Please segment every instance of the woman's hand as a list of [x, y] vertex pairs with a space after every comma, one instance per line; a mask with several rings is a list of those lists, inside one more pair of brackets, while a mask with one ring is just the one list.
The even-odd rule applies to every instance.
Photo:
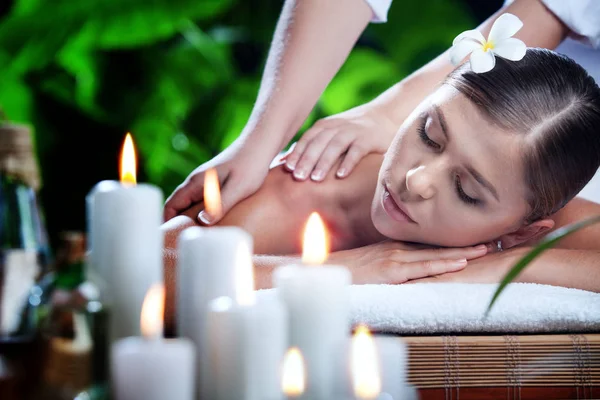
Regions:
[[322, 181], [330, 170], [343, 154], [343, 160], [336, 174], [337, 178], [344, 178], [348, 176], [360, 160], [369, 153], [384, 153], [390, 145], [398, 127], [382, 114], [378, 112], [370, 105], [366, 104], [336, 115], [319, 120], [308, 130], [302, 136], [291, 153], [286, 158], [286, 168], [294, 173], [295, 179], [302, 181], [310, 177], [314, 181]]
[[213, 159], [197, 167], [171, 195], [166, 201], [164, 209], [164, 219], [167, 221], [180, 214], [191, 206], [203, 200], [204, 178], [206, 171], [212, 168], [216, 169], [221, 186], [222, 215], [209, 215], [204, 211], [199, 212], [198, 219], [206, 225], [211, 225], [217, 222], [236, 204], [256, 192], [265, 180], [269, 170], [269, 165], [273, 156], [266, 146], [248, 141], [244, 142], [234, 143]]
[[499, 283], [518, 260], [532, 249], [529, 247], [517, 247], [500, 252], [495, 252], [469, 262], [465, 268], [458, 271], [449, 271], [445, 273], [425, 278], [415, 280], [409, 283], [435, 283], [446, 282], [469, 283]]
[[352, 274], [353, 284], [399, 284], [416, 279], [454, 272], [462, 270], [473, 260], [483, 256], [487, 253], [487, 247], [484, 245], [462, 248], [424, 249], [420, 247], [392, 241], [386, 241], [359, 248], [332, 253], [329, 259], [329, 263], [343, 265], [349, 268]]

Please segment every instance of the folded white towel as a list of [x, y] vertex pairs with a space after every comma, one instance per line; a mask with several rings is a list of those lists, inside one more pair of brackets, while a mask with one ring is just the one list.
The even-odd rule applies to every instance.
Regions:
[[[600, 294], [581, 290], [545, 285], [521, 283], [510, 284], [501, 295], [488, 317], [484, 319], [484, 313], [498, 284], [428, 283], [426, 284], [392, 285], [354, 285], [349, 288], [351, 303], [351, 317], [353, 323], [366, 323], [373, 331], [404, 334], [428, 334], [488, 332], [493, 333], [575, 333], [600, 330]], [[259, 296], [276, 296], [276, 289], [259, 291]]]

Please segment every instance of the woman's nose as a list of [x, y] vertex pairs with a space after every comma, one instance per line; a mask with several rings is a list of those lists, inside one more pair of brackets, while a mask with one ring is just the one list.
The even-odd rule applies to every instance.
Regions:
[[434, 185], [432, 171], [424, 166], [419, 166], [408, 171], [406, 175], [406, 186], [409, 192], [414, 195], [418, 195], [424, 199], [430, 199], [436, 192]]

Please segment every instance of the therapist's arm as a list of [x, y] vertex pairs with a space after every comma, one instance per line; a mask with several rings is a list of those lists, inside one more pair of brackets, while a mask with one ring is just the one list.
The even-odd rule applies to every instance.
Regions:
[[[399, 126], [425, 97], [430, 94], [433, 90], [455, 67], [451, 64], [448, 50], [380, 95], [370, 103], [374, 110], [383, 114]], [[523, 21], [524, 25], [515, 36], [524, 41], [528, 47], [538, 47], [552, 49], [556, 48], [564, 39], [568, 32], [568, 28], [550, 11], [544, 6], [540, 0], [515, 0], [513, 3], [501, 9], [476, 28], [486, 37], [497, 17], [504, 13], [510, 13], [516, 15]]]
[[[251, 195], [261, 186], [267, 173], [270, 162], [292, 138], [301, 126], [327, 85], [342, 65], [360, 35], [373, 16], [372, 10], [364, 0], [287, 0], [283, 7], [270, 48], [257, 97], [249, 119], [236, 141], [215, 158], [195, 169], [168, 199], [165, 205], [165, 220], [169, 220], [203, 199], [204, 173], [211, 168], [216, 168], [222, 187], [223, 214], [227, 213], [235, 204]], [[204, 214], [205, 222], [215, 223], [223, 216]]]
[[372, 17], [372, 10], [364, 0], [286, 0], [279, 19], [268, 56], [257, 99], [247, 127], [249, 135], [255, 134], [277, 144], [277, 152], [288, 143], [303, 123], [323, 91], [344, 62], [352, 48]]

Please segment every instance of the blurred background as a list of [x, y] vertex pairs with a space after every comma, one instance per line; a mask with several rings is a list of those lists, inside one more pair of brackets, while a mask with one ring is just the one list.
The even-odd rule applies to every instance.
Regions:
[[[41, 199], [52, 243], [56, 243], [57, 233], [67, 229], [85, 230], [85, 196], [100, 179], [118, 179], [118, 158], [125, 132], [132, 132], [139, 152], [138, 179], [161, 186], [166, 198], [192, 169], [216, 155], [237, 137], [249, 116], [258, 88], [269, 45], [283, 2], [279, 0], [0, 0], [0, 105], [6, 117], [12, 121], [31, 125], [35, 131], [36, 147], [43, 180]], [[449, 47], [454, 37], [463, 30], [472, 29], [501, 6], [503, 0], [394, 0], [387, 24], [370, 25], [338, 74], [326, 90], [299, 133], [320, 118], [343, 111], [368, 101]]]

